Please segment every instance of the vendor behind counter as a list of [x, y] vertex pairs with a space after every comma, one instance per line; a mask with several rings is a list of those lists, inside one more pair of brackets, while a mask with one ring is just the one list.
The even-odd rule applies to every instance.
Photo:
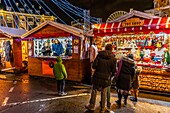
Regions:
[[34, 42], [34, 52], [36, 57], [45, 56], [72, 56], [72, 43], [71, 38], [67, 37], [65, 38], [61, 38], [55, 39], [57, 38], [45, 39], [35, 39]]

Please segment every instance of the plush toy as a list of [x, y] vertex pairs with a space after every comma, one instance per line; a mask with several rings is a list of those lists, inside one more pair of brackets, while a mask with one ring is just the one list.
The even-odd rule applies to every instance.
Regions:
[[162, 46], [162, 42], [158, 41], [156, 45], [157, 48], [161, 48]]
[[144, 58], [144, 54], [145, 56], [144, 52], [145, 51], [141, 49], [140, 54], [141, 60], [145, 59]]
[[149, 36], [148, 41], [148, 46], [151, 46], [152, 44], [152, 40]]

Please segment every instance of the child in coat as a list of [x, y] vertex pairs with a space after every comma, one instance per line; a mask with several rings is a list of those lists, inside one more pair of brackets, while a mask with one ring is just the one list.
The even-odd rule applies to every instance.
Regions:
[[139, 91], [138, 88], [139, 90], [139, 74], [141, 73], [142, 69], [142, 67], [138, 67], [137, 66], [135, 75], [133, 79], [133, 80], [131, 93], [133, 97], [132, 97], [129, 99], [135, 103], [133, 104], [136, 104]]
[[67, 73], [65, 67], [62, 63], [62, 59], [59, 55], [56, 60], [57, 61], [55, 65], [54, 63], [53, 72], [55, 77], [57, 81], [58, 95], [63, 96], [68, 94], [64, 92], [65, 88], [65, 80], [67, 77]]

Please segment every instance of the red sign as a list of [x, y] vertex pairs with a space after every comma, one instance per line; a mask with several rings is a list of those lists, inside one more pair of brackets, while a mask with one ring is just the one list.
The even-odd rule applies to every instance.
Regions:
[[42, 74], [49, 75], [53, 76], [53, 68], [50, 68], [49, 65], [50, 61], [42, 61]]

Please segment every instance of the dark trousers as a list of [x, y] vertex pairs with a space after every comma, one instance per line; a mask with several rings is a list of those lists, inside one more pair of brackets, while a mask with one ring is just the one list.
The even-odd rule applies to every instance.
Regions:
[[58, 93], [64, 92], [65, 86], [65, 79], [61, 79], [63, 80], [57, 80], [57, 85]]
[[126, 106], [127, 102], [128, 94], [124, 93], [122, 94], [119, 90], [118, 93], [118, 104], [122, 105], [121, 104], [122, 95], [124, 98], [124, 103]]

